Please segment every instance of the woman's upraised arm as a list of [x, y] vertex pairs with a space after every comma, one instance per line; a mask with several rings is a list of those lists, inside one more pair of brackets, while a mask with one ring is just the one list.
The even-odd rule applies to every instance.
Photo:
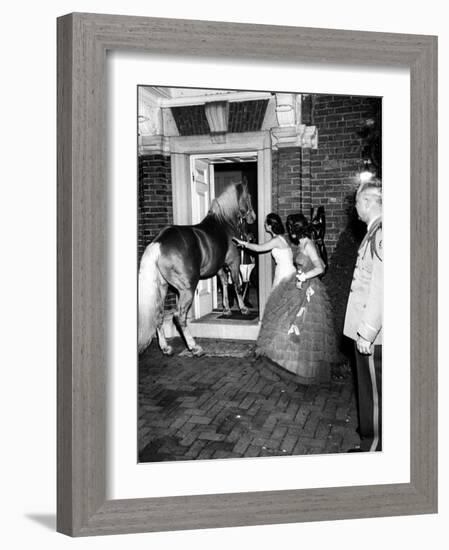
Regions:
[[264, 253], [272, 250], [273, 248], [280, 247], [281, 243], [280, 237], [276, 236], [269, 241], [265, 243], [261, 244], [251, 243], [235, 238], [232, 239], [237, 245], [242, 247], [248, 250], [259, 253]]

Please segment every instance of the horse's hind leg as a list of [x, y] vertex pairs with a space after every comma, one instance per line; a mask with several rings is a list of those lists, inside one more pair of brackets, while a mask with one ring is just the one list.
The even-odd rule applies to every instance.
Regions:
[[193, 300], [194, 292], [190, 287], [179, 291], [179, 295], [177, 311], [174, 316], [174, 320], [185, 340], [188, 348], [196, 357], [204, 354], [202, 347], [197, 345], [187, 326], [187, 314], [191, 306]]
[[[164, 311], [162, 307], [161, 313], [158, 319], [157, 324], [156, 330], [158, 338], [158, 343], [161, 350], [163, 354], [168, 355], [173, 355], [173, 348], [168, 344], [166, 339], [163, 325], [164, 321]], [[159, 278], [159, 286], [162, 302], [164, 301], [168, 289], [168, 285], [161, 275]]]

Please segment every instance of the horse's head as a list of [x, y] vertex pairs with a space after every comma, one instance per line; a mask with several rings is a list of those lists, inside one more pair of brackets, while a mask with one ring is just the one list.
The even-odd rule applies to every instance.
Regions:
[[212, 201], [209, 213], [221, 220], [232, 225], [236, 225], [244, 221], [251, 225], [256, 219], [256, 215], [252, 207], [251, 198], [246, 182], [239, 182], [237, 183], [232, 183], [216, 198]]
[[242, 183], [237, 184], [241, 189], [238, 191], [242, 191], [237, 195], [239, 196], [238, 201], [239, 210], [240, 214], [240, 218], [250, 224], [254, 223], [256, 220], [256, 215], [253, 209], [251, 200], [251, 196], [248, 190], [248, 187], [246, 182]]

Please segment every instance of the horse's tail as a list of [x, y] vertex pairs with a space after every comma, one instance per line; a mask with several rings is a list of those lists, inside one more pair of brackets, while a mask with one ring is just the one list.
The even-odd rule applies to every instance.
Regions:
[[141, 259], [139, 272], [138, 289], [138, 349], [139, 353], [145, 350], [151, 342], [157, 328], [162, 325], [163, 321], [164, 302], [167, 286], [158, 268], [157, 263], [161, 253], [160, 246], [160, 242], [149, 244], [146, 249]]

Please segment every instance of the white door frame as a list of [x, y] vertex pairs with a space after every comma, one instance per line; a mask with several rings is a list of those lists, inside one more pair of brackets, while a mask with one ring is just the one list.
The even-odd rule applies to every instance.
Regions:
[[[258, 218], [258, 231], [260, 240], [265, 235], [264, 218], [271, 211], [272, 201], [272, 163], [271, 140], [269, 131], [227, 134], [225, 143], [214, 143], [210, 136], [194, 136], [170, 137], [171, 167], [173, 202], [173, 216], [174, 224], [189, 225], [192, 219], [191, 194], [191, 166], [190, 159], [192, 155], [206, 157], [220, 154], [229, 156], [233, 153], [253, 152], [257, 153], [258, 202], [257, 206]], [[259, 312], [262, 317], [266, 301], [270, 292], [272, 272], [271, 265], [271, 255], [262, 253], [259, 258]], [[258, 327], [256, 331], [245, 331], [243, 339], [257, 337]], [[229, 336], [238, 338], [238, 334], [242, 333], [241, 326], [239, 330], [235, 331], [235, 335]]]
[[[201, 209], [199, 203], [195, 209], [196, 183], [196, 169], [198, 161], [207, 165], [207, 174], [205, 178], [207, 186], [207, 208], [206, 213], [209, 208], [210, 204], [215, 197], [213, 175], [213, 169], [209, 161], [209, 157], [194, 155], [190, 155], [190, 175], [191, 195], [193, 199], [191, 203], [192, 209], [192, 219], [190, 223], [196, 224], [200, 222], [206, 214], [197, 211]], [[197, 319], [202, 316], [205, 308], [209, 314], [216, 305], [216, 277], [208, 279], [200, 280], [198, 283], [191, 309], [190, 310], [193, 319]], [[198, 197], [201, 204], [204, 199]]]

